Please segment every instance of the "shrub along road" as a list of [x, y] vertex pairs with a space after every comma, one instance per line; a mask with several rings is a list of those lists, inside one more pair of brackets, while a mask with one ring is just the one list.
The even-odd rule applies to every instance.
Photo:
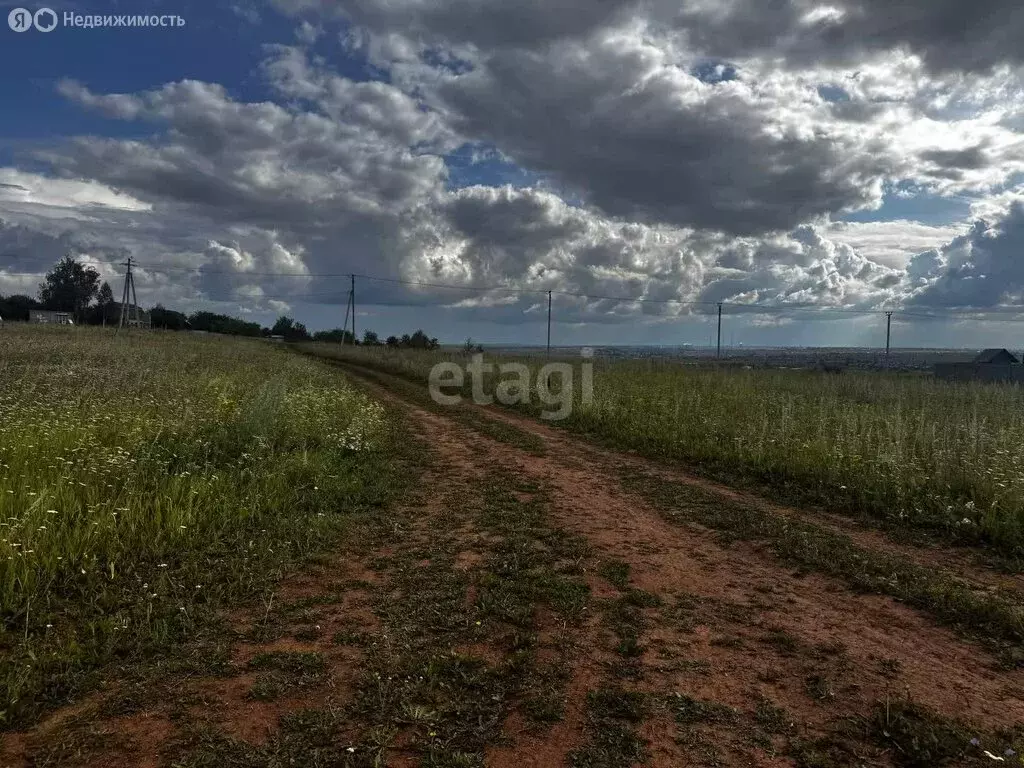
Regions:
[[936, 567], [936, 554], [849, 532], [693, 481], [637, 458], [584, 443], [525, 417], [471, 407], [443, 410], [429, 401], [423, 388], [385, 374], [343, 366], [377, 398], [402, 412], [425, 457], [408, 469], [423, 474], [405, 503], [366, 519], [337, 554], [285, 580], [265, 603], [239, 610], [172, 664], [139, 664], [75, 709], [58, 712], [29, 733], [6, 735], [0, 765], [296, 765], [559, 766], [795, 765], [799, 766], [993, 764], [985, 751], [1014, 763], [1024, 721], [1021, 602], [1016, 585], [977, 569], [958, 572]]

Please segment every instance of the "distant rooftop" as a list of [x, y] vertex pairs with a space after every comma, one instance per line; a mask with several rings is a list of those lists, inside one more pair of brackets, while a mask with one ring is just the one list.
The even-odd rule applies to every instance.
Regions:
[[1019, 364], [1020, 360], [1013, 354], [1004, 348], [991, 348], [983, 351], [975, 357], [974, 362], [982, 364], [996, 364], [1000, 365], [1015, 364]]

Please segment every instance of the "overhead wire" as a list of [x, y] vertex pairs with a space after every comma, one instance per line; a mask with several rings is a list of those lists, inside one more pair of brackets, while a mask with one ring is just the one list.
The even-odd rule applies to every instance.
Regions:
[[[550, 295], [621, 303], [652, 304], [703, 307], [722, 307], [740, 313], [761, 314], [776, 313], [789, 314], [794, 313], [866, 315], [884, 315], [890, 312], [895, 316], [928, 319], [968, 318], [990, 315], [999, 315], [1005, 318], [1024, 319], [1024, 307], [966, 308], [943, 308], [924, 312], [898, 308], [854, 308], [803, 304], [797, 305], [678, 299], [673, 298], [663, 299], [593, 294], [555, 289], [514, 287], [505, 285], [459, 285], [349, 272], [320, 272], [235, 271], [172, 265], [149, 265], [138, 262], [134, 267], [142, 273], [190, 273], [202, 275], [219, 275], [242, 278], [253, 277], [298, 278], [354, 278], [380, 283], [485, 294], [499, 292], [524, 296], [539, 296]], [[272, 300], [329, 304], [335, 302], [315, 300], [321, 297], [341, 298], [347, 296], [348, 290], [341, 287], [337, 290], [297, 294], [271, 295], [236, 295], [229, 298], [202, 297], [205, 301], [226, 303], [244, 300]], [[39, 272], [5, 272], [0, 268], [0, 277], [41, 277]], [[109, 264], [95, 262], [86, 266], [109, 268]]]

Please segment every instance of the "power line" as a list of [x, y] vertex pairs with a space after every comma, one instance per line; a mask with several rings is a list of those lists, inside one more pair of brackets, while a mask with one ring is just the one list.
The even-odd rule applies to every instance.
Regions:
[[[738, 313], [764, 314], [771, 313], [808, 313], [821, 315], [840, 314], [863, 316], [879, 315], [933, 319], [947, 319], [955, 317], [973, 317], [989, 315], [1024, 316], [1024, 307], [1002, 307], [983, 309], [962, 308], [937, 310], [929, 313], [903, 309], [862, 309], [826, 306], [746, 303], [739, 302], [612, 296], [553, 289], [512, 287], [508, 286], [458, 285], [354, 273], [307, 273], [259, 271], [247, 272], [208, 269], [204, 267], [148, 266], [132, 261], [136, 270], [153, 273], [172, 273], [177, 272], [210, 275], [222, 275], [240, 278], [257, 277], [302, 278], [357, 278], [374, 282], [478, 293], [505, 293], [524, 296], [554, 295], [598, 301], [609, 301], [623, 303], [670, 305], [698, 307], [723, 307]], [[234, 296], [227, 298], [204, 297], [206, 301], [227, 303], [243, 300], [273, 300], [328, 304], [337, 303], [330, 301], [317, 301], [313, 297], [341, 297], [341, 290], [301, 294]], [[41, 273], [35, 272], [26, 273], [0, 272], [3, 277], [39, 277]], [[111, 267], [107, 264], [88, 263], [91, 267]]]

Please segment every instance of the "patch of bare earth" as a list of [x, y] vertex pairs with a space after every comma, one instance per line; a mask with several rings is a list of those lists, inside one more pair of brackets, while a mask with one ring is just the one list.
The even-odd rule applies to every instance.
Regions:
[[[254, 745], [264, 744], [277, 729], [281, 716], [309, 707], [340, 706], [349, 700], [362, 652], [356, 648], [334, 642], [335, 633], [347, 631], [374, 632], [378, 621], [369, 606], [368, 592], [362, 587], [378, 577], [358, 558], [338, 555], [328, 563], [297, 574], [281, 583], [266, 607], [231, 612], [227, 617], [236, 641], [232, 644], [230, 662], [223, 675], [147, 679], [145, 701], [126, 715], [107, 714], [124, 687], [116, 680], [82, 704], [59, 711], [28, 732], [5, 734], [0, 749], [0, 767], [21, 768], [38, 764], [68, 766], [166, 766], [197, 726], [213, 726], [227, 736]], [[285, 679], [282, 692], [268, 701], [252, 696], [261, 674], [249, 666], [259, 654], [320, 654], [326, 663], [323, 673], [293, 689]], [[290, 610], [308, 600], [310, 609]]]

